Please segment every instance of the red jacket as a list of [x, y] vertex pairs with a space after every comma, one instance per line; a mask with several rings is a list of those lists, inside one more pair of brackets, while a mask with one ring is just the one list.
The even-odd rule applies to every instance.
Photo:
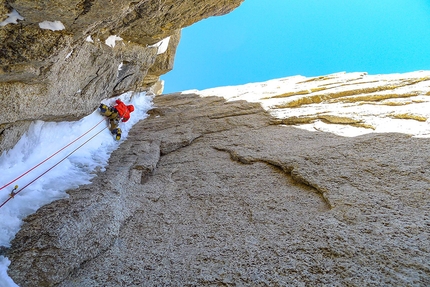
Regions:
[[128, 121], [130, 117], [130, 113], [134, 111], [134, 106], [132, 105], [125, 105], [121, 100], [117, 99], [116, 101], [117, 105], [114, 107], [118, 112], [119, 116], [122, 118], [122, 122], [124, 122]]

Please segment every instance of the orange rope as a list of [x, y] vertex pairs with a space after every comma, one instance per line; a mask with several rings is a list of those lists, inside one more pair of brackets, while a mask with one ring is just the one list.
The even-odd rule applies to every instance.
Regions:
[[33, 170], [63, 150], [81, 138], [87, 134], [96, 127], [103, 121], [105, 120], [104, 117], [103, 119], [90, 129], [86, 132], [56, 152], [44, 160], [27, 171], [18, 177], [1, 187], [0, 186], [0, 190], [1, 190], [19, 179]]
[[[14, 192], [14, 190], [18, 189], [16, 185], [15, 188], [11, 193], [8, 199], [1, 204], [0, 207], [0, 208], [4, 206], [8, 201], [27, 187], [33, 183], [38, 179], [44, 175], [55, 167], [62, 162], [72, 154], [79, 149], [88, 142], [103, 131], [103, 130], [107, 128], [108, 127], [105, 127], [79, 146], [80, 147], [78, 147], [54, 165], [43, 173], [37, 177], [18, 191]], [[92, 130], [94, 128], [93, 126]]]

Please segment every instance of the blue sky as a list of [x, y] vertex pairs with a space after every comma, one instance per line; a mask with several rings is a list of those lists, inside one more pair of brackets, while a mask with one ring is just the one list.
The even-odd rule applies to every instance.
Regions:
[[165, 93], [194, 89], [203, 89], [221, 86], [243, 84], [296, 75], [315, 76], [344, 71], [351, 72], [367, 72], [371, 74], [396, 73], [430, 69], [430, 0], [249, 0], [245, 0], [239, 8], [224, 16], [208, 18], [182, 30], [182, 37], [176, 54], [174, 70], [161, 77], [165, 82]]

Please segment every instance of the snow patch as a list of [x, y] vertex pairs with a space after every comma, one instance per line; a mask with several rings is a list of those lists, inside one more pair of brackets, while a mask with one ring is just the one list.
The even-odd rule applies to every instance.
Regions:
[[8, 24], [15, 24], [19, 23], [16, 21], [20, 20], [24, 20], [24, 18], [20, 15], [19, 14], [14, 8], [11, 13], [7, 14], [8, 16], [8, 18], [0, 23], [0, 27], [2, 27]]
[[59, 21], [44, 21], [39, 23], [39, 27], [42, 29], [50, 30], [54, 31], [58, 31], [66, 29], [65, 28], [65, 26]]
[[105, 43], [106, 45], [111, 47], [114, 48], [116, 43], [114, 42], [123, 40], [122, 38], [115, 35], [112, 35], [108, 37], [105, 41]]
[[118, 78], [120, 74], [120, 70], [121, 71], [123, 66], [123, 62], [121, 62], [118, 66], [117, 72], [117, 76]]
[[90, 34], [86, 39], [87, 42], [95, 43], [94, 42], [92, 38]]
[[12, 279], [8, 276], [7, 272], [8, 266], [9, 266], [11, 262], [6, 258], [4, 256], [0, 256], [0, 286], [9, 287], [20, 287], [14, 283]]
[[65, 59], [69, 58], [72, 54], [73, 53], [73, 49], [70, 53], [69, 52]]
[[158, 42], [154, 44], [149, 46], [150, 47], [158, 47], [157, 55], [162, 54], [167, 50], [169, 44], [170, 38], [170, 36], [169, 36]]

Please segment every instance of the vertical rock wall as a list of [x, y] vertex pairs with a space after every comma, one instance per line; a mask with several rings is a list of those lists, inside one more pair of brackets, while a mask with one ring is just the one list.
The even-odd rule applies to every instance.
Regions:
[[261, 108], [260, 104], [187, 94], [172, 94], [153, 98], [155, 107], [148, 118], [135, 125], [118, 149], [113, 152], [106, 170], [93, 179], [91, 184], [69, 191], [69, 198], [56, 201], [43, 207], [27, 218], [6, 253], [11, 262], [8, 273], [20, 287], [59, 286], [67, 287], [96, 286], [389, 286], [430, 286], [430, 183], [430, 141], [401, 134], [373, 134], [357, 137], [343, 137], [328, 133], [308, 131], [274, 123], [273, 118]]

